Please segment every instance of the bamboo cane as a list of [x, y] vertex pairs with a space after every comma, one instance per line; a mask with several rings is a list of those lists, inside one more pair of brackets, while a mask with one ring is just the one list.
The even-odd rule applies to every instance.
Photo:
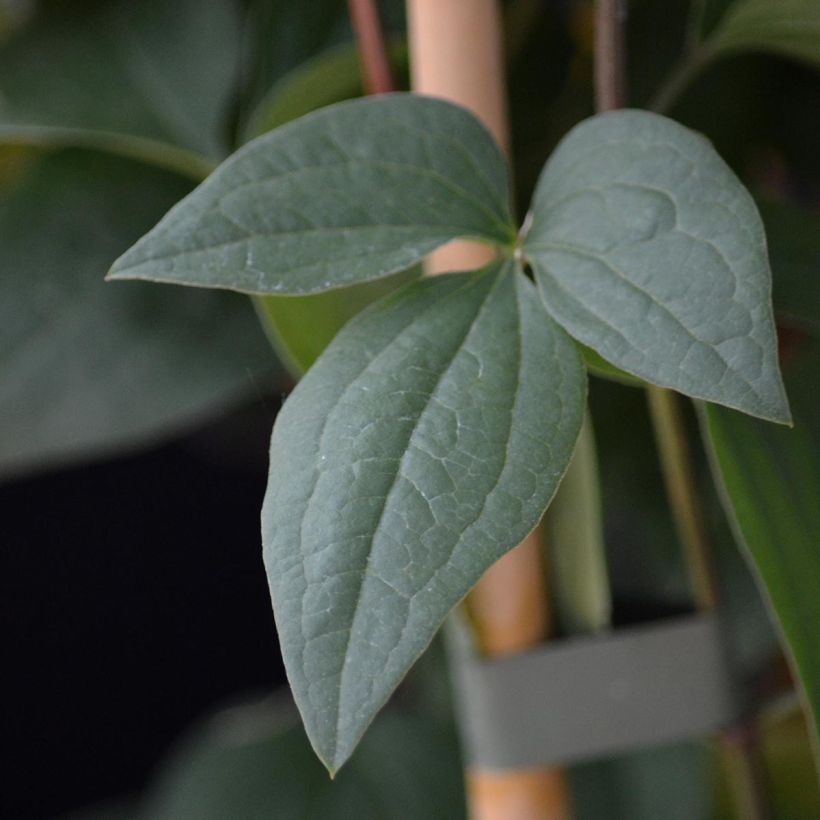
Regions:
[[[408, 0], [407, 4], [413, 90], [447, 98], [472, 110], [482, 120], [504, 150], [509, 152], [509, 143], [499, 9], [496, 0]], [[468, 604], [481, 650], [491, 655], [520, 651], [544, 640], [550, 632], [548, 596], [537, 531], [488, 570], [469, 597]], [[467, 795], [471, 820], [563, 820], [570, 817], [570, 797], [565, 775], [561, 770], [543, 768], [511, 771], [493, 771], [473, 768], [467, 772]], [[474, 268], [486, 263], [493, 254], [483, 245], [460, 241], [438, 250], [430, 260], [428, 273]]]

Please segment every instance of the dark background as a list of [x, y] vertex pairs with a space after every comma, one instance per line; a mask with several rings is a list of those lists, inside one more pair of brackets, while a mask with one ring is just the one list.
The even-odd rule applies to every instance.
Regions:
[[95, 801], [139, 790], [175, 739], [200, 715], [244, 692], [268, 690], [284, 680], [261, 556], [259, 513], [267, 473], [267, 444], [276, 401], [260, 398], [220, 421], [142, 453], [0, 485], [0, 598], [7, 641], [0, 688], [4, 765], [0, 818], [15, 820], [50, 817]]

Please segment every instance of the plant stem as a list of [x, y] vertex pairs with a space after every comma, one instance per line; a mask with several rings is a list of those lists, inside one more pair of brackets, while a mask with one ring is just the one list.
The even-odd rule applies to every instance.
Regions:
[[591, 414], [587, 408], [573, 456], [545, 520], [549, 534], [549, 568], [555, 611], [563, 633], [570, 635], [597, 633], [611, 626], [612, 606], [606, 556], [597, 452]]
[[685, 433], [682, 415], [681, 401], [678, 395], [666, 389], [650, 385], [646, 390], [662, 473], [672, 515], [685, 555], [696, 607], [701, 611], [710, 611], [716, 608], [718, 603], [718, 586], [700, 498], [698, 494], [691, 455]]
[[758, 722], [756, 719], [750, 719], [723, 732], [720, 738], [725, 757], [729, 778], [734, 787], [737, 816], [743, 820], [770, 820], [772, 814], [767, 792], [767, 774], [760, 750]]
[[367, 94], [377, 94], [391, 92], [395, 88], [382, 26], [375, 0], [348, 0], [349, 13], [358, 43], [365, 89]]
[[14, 127], [0, 127], [0, 145], [19, 145], [55, 148], [75, 147], [96, 150], [133, 160], [171, 171], [198, 183], [204, 180], [217, 166], [217, 162], [195, 152], [158, 140], [113, 132], [90, 129], [43, 126]]
[[627, 96], [627, 85], [625, 64], [624, 30], [623, 24], [626, 14], [625, 4], [621, 0], [598, 0], [595, 24], [595, 85], [596, 107], [598, 111], [602, 112], [624, 107]]
[[[509, 146], [499, 6], [496, 0], [407, 0], [408, 24], [414, 90], [448, 98], [469, 108], [482, 120], [505, 150]], [[538, 530], [488, 570], [468, 598], [468, 607], [479, 645], [488, 655], [520, 651], [544, 640], [550, 629], [548, 597]], [[562, 770], [540, 768], [510, 771], [470, 770], [467, 775], [468, 803], [472, 820], [562, 820], [571, 816], [568, 784]], [[428, 272], [437, 273], [448, 269], [473, 267], [487, 260], [487, 250], [472, 243], [462, 242], [448, 246], [435, 254]]]

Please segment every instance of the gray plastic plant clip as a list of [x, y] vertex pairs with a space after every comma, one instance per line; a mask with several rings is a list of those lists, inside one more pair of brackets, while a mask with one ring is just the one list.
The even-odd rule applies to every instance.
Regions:
[[453, 668], [454, 682], [459, 694], [460, 721], [467, 760], [474, 766], [493, 769], [524, 768], [547, 764], [565, 764], [705, 734], [736, 722], [745, 710], [727, 662], [718, 618], [710, 614], [696, 614], [614, 631], [605, 635], [564, 639], [523, 653], [491, 660], [475, 655], [464, 632], [456, 626], [449, 634], [456, 661]]

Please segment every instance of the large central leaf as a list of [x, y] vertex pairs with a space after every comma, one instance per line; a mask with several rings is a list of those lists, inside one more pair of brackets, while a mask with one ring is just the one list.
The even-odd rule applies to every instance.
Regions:
[[551, 157], [539, 182], [524, 250], [533, 265], [547, 310], [574, 336], [616, 366], [652, 382], [775, 421], [789, 421], [789, 412], [779, 373], [771, 301], [771, 284], [762, 222], [750, 195], [705, 139], [671, 120], [642, 111], [618, 111], [595, 117], [574, 128]]
[[370, 721], [429, 641], [450, 609], [465, 595], [487, 567], [516, 544], [537, 524], [567, 466], [581, 423], [585, 393], [584, 371], [572, 341], [547, 317], [530, 282], [507, 261], [477, 272], [422, 280], [386, 298], [346, 326], [291, 395], [277, 419], [272, 439], [269, 483], [263, 511], [265, 558], [280, 638], [290, 681], [312, 743], [332, 772], [345, 761]]
[[486, 129], [465, 110], [444, 101], [405, 94], [344, 102], [304, 117], [256, 139], [235, 154], [112, 267], [113, 278], [136, 278], [233, 289], [253, 293], [312, 293], [380, 277], [411, 266], [435, 248], [455, 238], [468, 237], [503, 245], [512, 244], [515, 233], [508, 210], [508, 181], [504, 159]]

